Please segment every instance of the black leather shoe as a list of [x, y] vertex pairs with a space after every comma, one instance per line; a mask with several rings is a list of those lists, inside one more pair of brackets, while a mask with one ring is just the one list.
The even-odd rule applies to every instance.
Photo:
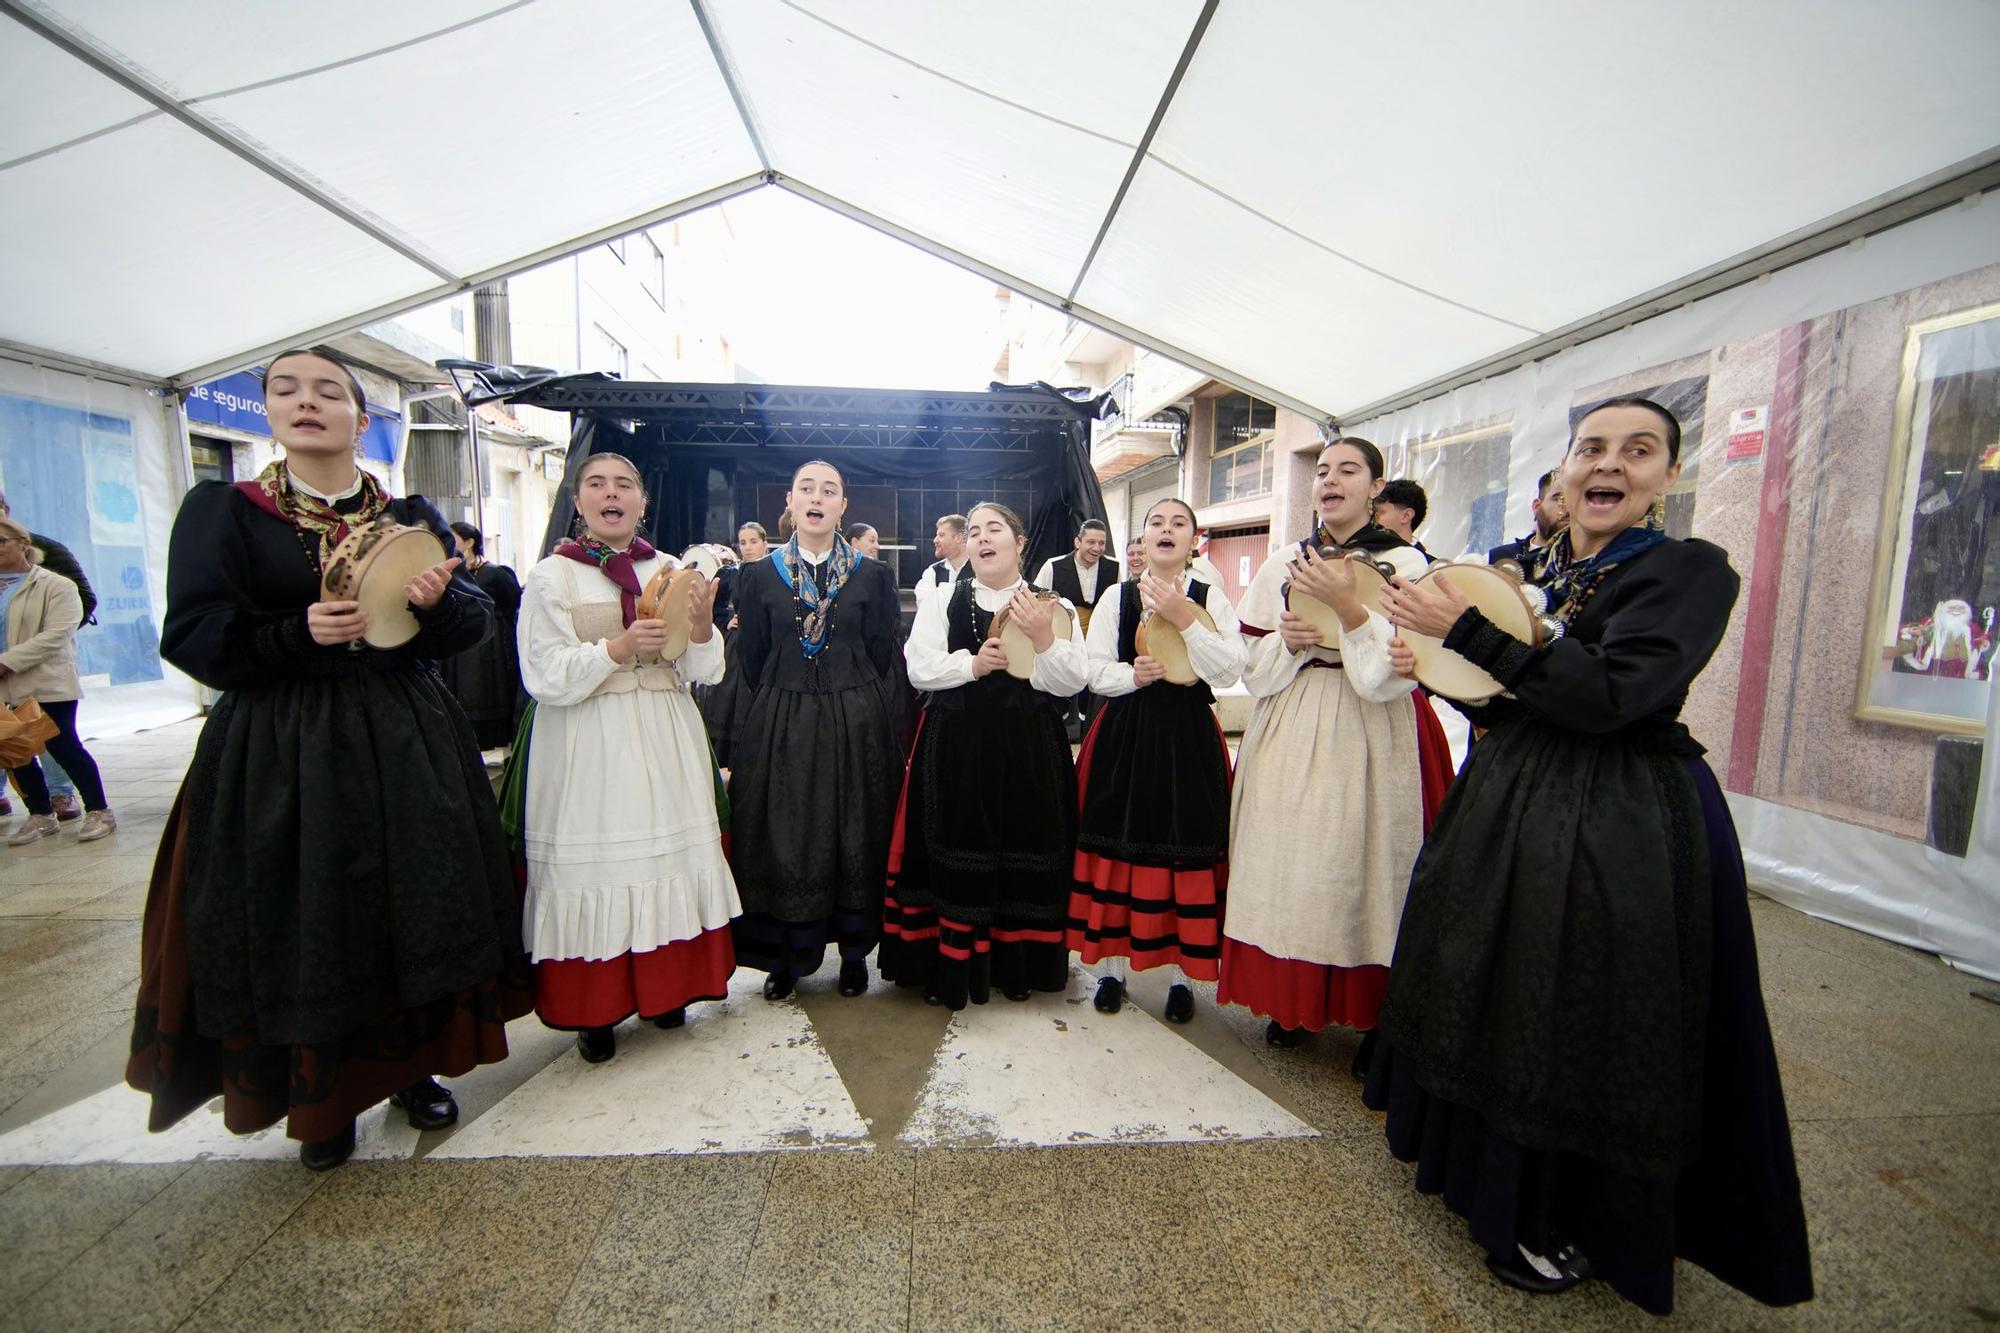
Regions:
[[672, 1029], [684, 1026], [686, 1021], [686, 1007], [681, 1007], [667, 1013], [656, 1016], [651, 1021], [658, 1029]]
[[351, 1120], [343, 1132], [325, 1140], [311, 1143], [302, 1143], [300, 1147], [300, 1161], [306, 1168], [316, 1171], [326, 1171], [342, 1165], [350, 1158], [356, 1147], [356, 1137], [354, 1124]]
[[1194, 1012], [1194, 1004], [1191, 988], [1182, 984], [1176, 984], [1170, 987], [1163, 1016], [1169, 1021], [1178, 1024], [1184, 1024], [1190, 1021]]
[[781, 1000], [792, 994], [795, 985], [793, 976], [786, 972], [774, 972], [769, 974], [763, 988], [764, 997], [771, 1001]]
[[1125, 986], [1121, 980], [1115, 977], [1104, 977], [1100, 981], [1093, 1003], [1095, 1008], [1101, 1013], [1114, 1014], [1120, 1011], [1124, 1002]]
[[1267, 1025], [1264, 1038], [1270, 1046], [1285, 1048], [1293, 1048], [1303, 1044], [1309, 1034], [1308, 1030], [1301, 1028], [1295, 1029], [1286, 1027], [1272, 1019]]
[[1587, 1279], [1592, 1274], [1588, 1262], [1570, 1246], [1566, 1246], [1548, 1260], [1562, 1275], [1551, 1279], [1533, 1266], [1518, 1250], [1506, 1256], [1487, 1255], [1486, 1263], [1493, 1276], [1505, 1285], [1533, 1294], [1558, 1294]]
[[578, 1032], [576, 1038], [577, 1049], [585, 1061], [594, 1064], [608, 1061], [615, 1055], [616, 1047], [615, 1031], [613, 1027], [606, 1026], [583, 1029]]
[[1351, 1073], [1357, 1081], [1366, 1081], [1377, 1044], [1377, 1029], [1369, 1029], [1363, 1033], [1351, 1066]]
[[1016, 990], [1006, 990], [1002, 993], [1009, 1001], [1018, 1002], [1024, 1002], [1030, 999], [1032, 992], [1026, 988]]
[[866, 961], [861, 959], [849, 959], [842, 962], [840, 970], [838, 988], [840, 994], [848, 998], [863, 994], [869, 987], [869, 973]]
[[436, 1130], [455, 1124], [459, 1117], [459, 1110], [451, 1092], [433, 1078], [426, 1077], [401, 1090], [389, 1099], [392, 1106], [405, 1111], [410, 1125], [419, 1130]]
[[943, 1004], [942, 994], [935, 988], [926, 988], [924, 995], [924, 1000], [927, 1005], [938, 1006]]

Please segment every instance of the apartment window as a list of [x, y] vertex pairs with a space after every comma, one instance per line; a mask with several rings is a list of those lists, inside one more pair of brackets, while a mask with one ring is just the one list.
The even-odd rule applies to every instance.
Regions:
[[664, 255], [660, 247], [649, 234], [643, 234], [642, 259], [645, 263], [641, 276], [642, 283], [653, 300], [664, 309], [666, 302], [666, 271]]
[[621, 263], [625, 262], [627, 258], [627, 238], [619, 237], [606, 243], [606, 248], [618, 258]]
[[597, 345], [599, 365], [595, 368], [612, 371], [624, 379], [629, 373], [629, 355], [626, 347], [601, 326], [592, 325]]
[[1214, 400], [1209, 471], [1208, 503], [1220, 503], [1268, 494], [1272, 488], [1277, 407], [1241, 393], [1233, 393]]

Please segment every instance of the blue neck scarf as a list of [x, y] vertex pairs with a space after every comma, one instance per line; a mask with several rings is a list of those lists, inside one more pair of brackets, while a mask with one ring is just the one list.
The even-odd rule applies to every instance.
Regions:
[[811, 563], [804, 559], [796, 536], [772, 552], [770, 557], [782, 579], [795, 596], [799, 642], [803, 656], [809, 660], [817, 656], [826, 646], [833, 603], [858, 563], [859, 557], [843, 536], [836, 531], [832, 548], [825, 558], [827, 573], [826, 589], [822, 594]]
[[1539, 582], [1546, 592], [1549, 612], [1565, 624], [1571, 622], [1603, 577], [1618, 565], [1635, 558], [1669, 539], [1666, 533], [1645, 522], [1622, 531], [1594, 555], [1579, 561], [1573, 556], [1571, 531], [1566, 528], [1552, 542]]

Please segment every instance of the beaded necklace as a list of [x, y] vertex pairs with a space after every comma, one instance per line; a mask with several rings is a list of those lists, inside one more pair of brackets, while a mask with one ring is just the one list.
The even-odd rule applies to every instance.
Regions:
[[[968, 622], [972, 631], [972, 641], [976, 644], [983, 643], [992, 619], [998, 612], [984, 613], [978, 604], [977, 591], [980, 585], [976, 578], [968, 581]], [[985, 628], [980, 625], [979, 619], [982, 614], [986, 615], [988, 624]], [[1022, 586], [1018, 570], [1014, 587]], [[997, 590], [1011, 593], [1013, 588]]]

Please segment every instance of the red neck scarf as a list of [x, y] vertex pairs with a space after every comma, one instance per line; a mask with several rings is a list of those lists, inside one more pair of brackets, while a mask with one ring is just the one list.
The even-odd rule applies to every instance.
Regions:
[[653, 558], [657, 553], [644, 539], [635, 537], [626, 551], [620, 551], [587, 534], [581, 537], [564, 542], [555, 549], [557, 555], [599, 568], [619, 588], [622, 624], [629, 629], [636, 619], [636, 602], [642, 591], [635, 570], [635, 562]]

